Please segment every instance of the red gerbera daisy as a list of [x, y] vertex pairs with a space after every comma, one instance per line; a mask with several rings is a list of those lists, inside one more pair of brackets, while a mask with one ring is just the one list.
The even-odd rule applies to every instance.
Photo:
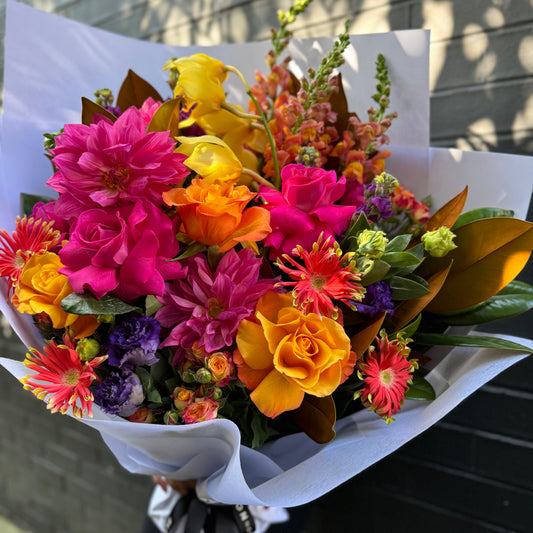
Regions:
[[410, 351], [406, 343], [400, 335], [394, 341], [390, 342], [385, 333], [381, 332], [381, 338], [377, 337], [378, 352], [374, 347], [370, 347], [365, 359], [358, 362], [358, 377], [365, 382], [363, 388], [356, 396], [360, 397], [364, 405], [383, 417], [388, 424], [393, 420], [392, 416], [397, 413], [404, 401], [405, 393], [411, 381], [414, 370], [418, 368], [417, 361], [408, 359]]
[[282, 264], [281, 258], [277, 262], [278, 267], [296, 281], [280, 282], [279, 285], [288, 286], [294, 285], [293, 294], [295, 306], [305, 313], [313, 312], [319, 315], [324, 315], [335, 319], [339, 311], [334, 305], [332, 300], [342, 301], [355, 310], [353, 301], [362, 301], [366, 290], [359, 283], [363, 273], [358, 271], [352, 258], [353, 254], [343, 254], [337, 242], [330, 244], [331, 236], [323, 242], [322, 234], [313, 245], [311, 253], [299, 246], [292, 252], [303, 261], [304, 265], [299, 264], [290, 256], [285, 254], [281, 257], [295, 268]]
[[5, 230], [0, 230], [0, 276], [5, 276], [8, 280], [8, 290], [18, 283], [21, 270], [32, 255], [50, 250], [59, 243], [60, 237], [60, 232], [52, 230], [52, 223], [25, 217], [21, 218], [17, 217], [15, 230], [11, 235]]
[[52, 413], [59, 412], [65, 414], [71, 405], [75, 417], [81, 418], [86, 413], [92, 417], [92, 405], [94, 398], [88, 387], [97, 377], [93, 369], [108, 357], [106, 356], [96, 357], [88, 362], [82, 362], [77, 352], [71, 347], [64, 345], [59, 345], [52, 341], [44, 348], [44, 355], [30, 347], [31, 354], [27, 354], [24, 364], [36, 373], [20, 379], [25, 389], [30, 390], [42, 401], [49, 394], [54, 394], [47, 401], [47, 407]]

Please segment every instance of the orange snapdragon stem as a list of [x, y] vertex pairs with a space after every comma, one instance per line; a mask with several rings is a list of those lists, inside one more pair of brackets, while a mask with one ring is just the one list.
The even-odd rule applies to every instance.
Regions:
[[281, 184], [280, 172], [275, 141], [269, 128], [267, 119], [259, 104], [253, 95], [251, 89], [246, 80], [240, 71], [234, 67], [229, 65], [225, 65], [225, 69], [230, 72], [236, 74], [245, 86], [246, 92], [251, 99], [259, 114], [259, 118], [265, 127], [272, 153], [272, 160], [274, 168], [274, 174], [273, 181], [275, 188], [279, 189]]

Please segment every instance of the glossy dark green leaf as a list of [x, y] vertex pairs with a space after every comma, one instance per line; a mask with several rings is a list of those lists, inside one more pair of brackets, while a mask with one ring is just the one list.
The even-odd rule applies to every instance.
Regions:
[[404, 251], [406, 247], [407, 247], [411, 240], [412, 236], [411, 234], [403, 234], [397, 236], [390, 241], [387, 245], [385, 249], [385, 253], [396, 252], [400, 252]]
[[391, 292], [393, 300], [408, 300], [422, 297], [430, 292], [427, 288], [413, 280], [398, 276], [393, 276], [390, 281]]
[[520, 344], [495, 337], [487, 337], [474, 335], [466, 336], [459, 336], [442, 334], [424, 333], [416, 333], [413, 338], [416, 343], [425, 345], [436, 346], [455, 346], [474, 347], [513, 350], [529, 353], [533, 351], [527, 347]]
[[21, 207], [21, 211], [24, 215], [31, 216], [33, 209], [36, 204], [40, 202], [47, 203], [51, 201], [50, 197], [25, 193], [21, 193], [20, 196]]
[[[359, 232], [366, 229], [370, 229], [371, 226], [365, 214], [362, 212], [358, 217], [356, 221], [351, 224], [350, 225], [345, 233], [345, 237], [341, 244], [341, 248], [346, 251], [347, 251], [346, 245], [350, 242], [350, 246], [354, 246], [354, 240], [350, 238], [356, 237]], [[356, 245], [354, 249], [350, 249], [349, 251], [354, 251], [358, 248]]]
[[472, 325], [485, 323], [496, 320], [512, 317], [524, 313], [533, 307], [533, 287], [523, 282], [513, 281], [496, 295], [481, 303], [468, 309], [464, 312], [458, 312], [436, 315], [441, 323], [451, 325]]
[[72, 293], [62, 300], [61, 305], [63, 310], [69, 313], [80, 315], [119, 315], [131, 312], [137, 312], [142, 313], [142, 309], [136, 306], [133, 306], [109, 295], [105, 295], [99, 300], [92, 295], [84, 294]]
[[412, 400], [420, 400], [427, 401], [434, 400], [436, 396], [435, 392], [432, 386], [425, 378], [420, 375], [416, 374], [412, 380], [412, 384], [410, 384], [408, 389], [405, 394], [405, 399]]
[[414, 255], [408, 252], [393, 252], [389, 253], [386, 253], [380, 258], [387, 263], [392, 267], [399, 268], [414, 266], [416, 266], [420, 263], [420, 259]]
[[404, 333], [404, 338], [411, 338], [416, 332], [420, 324], [422, 316], [423, 315], [419, 314], [416, 319], [411, 322], [404, 327], [400, 330], [398, 331]]
[[497, 208], [479, 208], [467, 212], [460, 215], [453, 226], [452, 231], [458, 228], [476, 220], [487, 218], [502, 217], [514, 217], [514, 211]]
[[384, 261], [380, 260], [374, 260], [371, 270], [364, 274], [362, 281], [363, 285], [367, 286], [383, 279], [390, 269], [390, 265]]
[[162, 306], [162, 305], [157, 298], [153, 295], [147, 295], [145, 301], [146, 315], [149, 316], [153, 316]]
[[251, 420], [252, 440], [251, 447], [256, 448], [260, 446], [265, 442], [268, 437], [268, 426], [267, 419], [259, 412], [254, 410], [252, 414]]

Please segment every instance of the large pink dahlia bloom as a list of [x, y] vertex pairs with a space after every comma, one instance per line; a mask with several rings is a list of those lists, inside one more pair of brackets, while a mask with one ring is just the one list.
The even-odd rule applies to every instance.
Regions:
[[56, 138], [56, 148], [52, 150], [57, 171], [48, 181], [48, 185], [60, 193], [60, 197], [55, 207], [58, 214], [67, 219], [75, 217], [89, 207], [104, 207], [135, 202], [140, 197], [160, 205], [163, 192], [182, 182], [189, 172], [183, 163], [185, 156], [174, 152], [175, 144], [166, 132], [146, 132], [146, 123], [140, 110], [130, 107], [114, 123], [104, 118], [90, 125], [76, 124], [65, 124], [64, 132]]
[[204, 255], [198, 254], [186, 262], [188, 269], [187, 278], [174, 281], [166, 286], [165, 292], [159, 300], [164, 306], [157, 312], [156, 317], [164, 327], [173, 328], [168, 337], [160, 346], [179, 346], [186, 349], [194, 346], [203, 347], [208, 354], [232, 345], [234, 336], [241, 321], [251, 315], [254, 311], [258, 300], [263, 294], [272, 289], [276, 279], [260, 279], [259, 272], [262, 259], [255, 257], [251, 249], [244, 249], [238, 252], [233, 249], [225, 254], [213, 273]]

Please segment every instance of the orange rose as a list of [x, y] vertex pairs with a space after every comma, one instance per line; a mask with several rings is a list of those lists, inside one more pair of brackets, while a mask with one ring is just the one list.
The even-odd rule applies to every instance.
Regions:
[[265, 238], [271, 231], [270, 224], [270, 214], [266, 209], [259, 207], [245, 208], [248, 202], [256, 196], [245, 186], [236, 186], [230, 183], [220, 183], [210, 184], [196, 178], [189, 187], [173, 189], [163, 194], [163, 199], [168, 205], [176, 206], [182, 222], [180, 230], [193, 240], [208, 245], [218, 245], [221, 252], [226, 252], [240, 242], [247, 241], [256, 242]]
[[352, 371], [357, 357], [350, 347], [350, 340], [341, 325], [334, 320], [311, 313], [306, 315], [292, 306], [292, 295], [268, 292], [259, 300], [255, 315], [257, 321], [243, 320], [239, 326], [236, 339], [238, 348], [234, 354], [234, 360], [238, 368], [238, 376], [252, 392], [250, 397], [261, 412], [267, 416], [273, 418], [285, 411], [296, 409], [300, 406], [305, 393], [322, 398], [333, 393]]
[[22, 269], [19, 286], [15, 290], [12, 302], [20, 312], [34, 315], [45, 313], [49, 316], [53, 327], [57, 329], [69, 328], [73, 330], [75, 338], [87, 337], [93, 333], [98, 325], [96, 317], [89, 315], [79, 315], [68, 313], [61, 308], [61, 300], [73, 292], [67, 277], [58, 271], [64, 266], [56, 254], [49, 252], [42, 254], [35, 254], [30, 258]]

